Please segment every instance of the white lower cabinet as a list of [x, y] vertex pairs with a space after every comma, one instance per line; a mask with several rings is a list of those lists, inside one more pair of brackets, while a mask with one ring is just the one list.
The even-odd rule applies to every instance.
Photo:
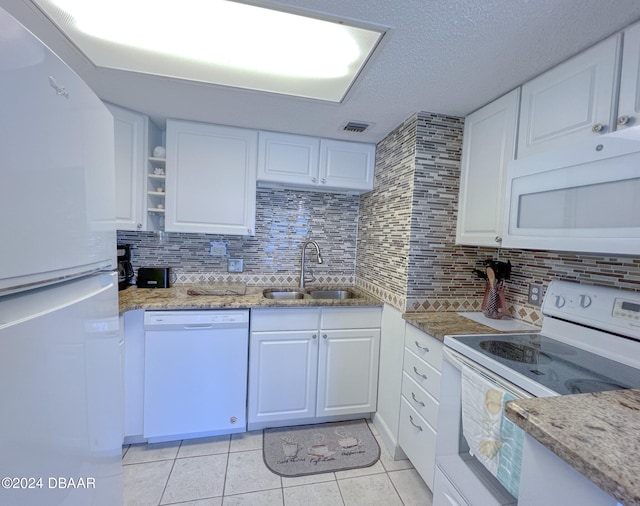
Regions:
[[436, 431], [438, 415], [441, 373], [442, 342], [421, 331], [407, 323], [405, 330], [405, 349], [399, 431], [399, 444], [427, 485], [433, 490], [435, 465]]
[[252, 310], [249, 361], [248, 430], [274, 426], [291, 425], [336, 419], [345, 419], [371, 413], [376, 410], [381, 308], [276, 308]]

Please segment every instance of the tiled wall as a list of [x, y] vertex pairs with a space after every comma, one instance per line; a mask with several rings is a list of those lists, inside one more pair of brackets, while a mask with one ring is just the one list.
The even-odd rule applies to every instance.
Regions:
[[409, 252], [415, 155], [416, 118], [412, 117], [393, 131], [377, 145], [374, 190], [361, 196], [358, 230], [358, 249], [356, 266], [356, 283], [362, 288], [395, 307], [403, 310], [405, 302], [408, 270], [407, 259]]
[[[139, 266], [171, 266], [179, 282], [218, 281], [238, 281], [261, 285], [296, 286], [298, 279], [301, 245], [308, 238], [318, 241], [323, 259], [323, 264], [317, 264], [314, 246], [307, 246], [306, 272], [314, 277], [317, 284], [352, 284], [354, 280], [359, 196], [350, 195], [258, 188], [257, 195], [256, 233], [254, 237], [224, 236], [205, 234], [167, 233], [162, 243], [157, 234], [150, 232], [138, 232], [118, 231], [118, 243], [132, 245], [132, 260], [136, 271]], [[226, 242], [228, 253], [226, 257], [209, 257], [209, 244], [211, 240]], [[227, 273], [227, 258], [241, 258], [244, 262], [244, 274]]]
[[547, 285], [553, 278], [640, 291], [640, 257], [619, 257], [523, 250], [506, 250], [455, 245], [455, 234], [463, 121], [459, 118], [421, 112], [409, 119], [378, 144], [376, 167], [376, 190], [361, 197], [356, 278], [357, 284], [402, 311], [455, 310], [479, 310], [485, 284], [473, 274], [472, 269], [488, 258], [512, 261], [512, 277], [506, 284], [507, 301], [512, 316], [539, 324], [540, 309], [527, 303], [528, 284], [533, 283]]

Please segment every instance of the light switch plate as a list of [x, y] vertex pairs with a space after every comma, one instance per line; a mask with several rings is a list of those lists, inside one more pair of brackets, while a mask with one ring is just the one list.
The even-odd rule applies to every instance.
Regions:
[[243, 272], [243, 259], [230, 259], [232, 258], [228, 259], [228, 272]]
[[214, 241], [210, 241], [209, 256], [222, 257], [226, 256], [227, 252], [227, 244], [222, 241]]

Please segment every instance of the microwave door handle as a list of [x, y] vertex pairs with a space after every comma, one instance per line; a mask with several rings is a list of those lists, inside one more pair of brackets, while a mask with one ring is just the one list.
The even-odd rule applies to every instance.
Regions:
[[499, 388], [510, 393], [515, 397], [520, 399], [533, 398], [533, 395], [506, 381], [502, 378], [484, 367], [471, 361], [459, 353], [449, 348], [445, 347], [443, 351], [444, 358], [455, 367], [462, 372], [465, 367], [472, 370]]

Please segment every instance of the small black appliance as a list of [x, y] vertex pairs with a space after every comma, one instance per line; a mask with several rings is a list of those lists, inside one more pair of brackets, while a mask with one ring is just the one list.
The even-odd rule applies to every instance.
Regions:
[[119, 290], [122, 290], [131, 285], [134, 275], [134, 270], [131, 261], [130, 245], [117, 245], [118, 268]]

